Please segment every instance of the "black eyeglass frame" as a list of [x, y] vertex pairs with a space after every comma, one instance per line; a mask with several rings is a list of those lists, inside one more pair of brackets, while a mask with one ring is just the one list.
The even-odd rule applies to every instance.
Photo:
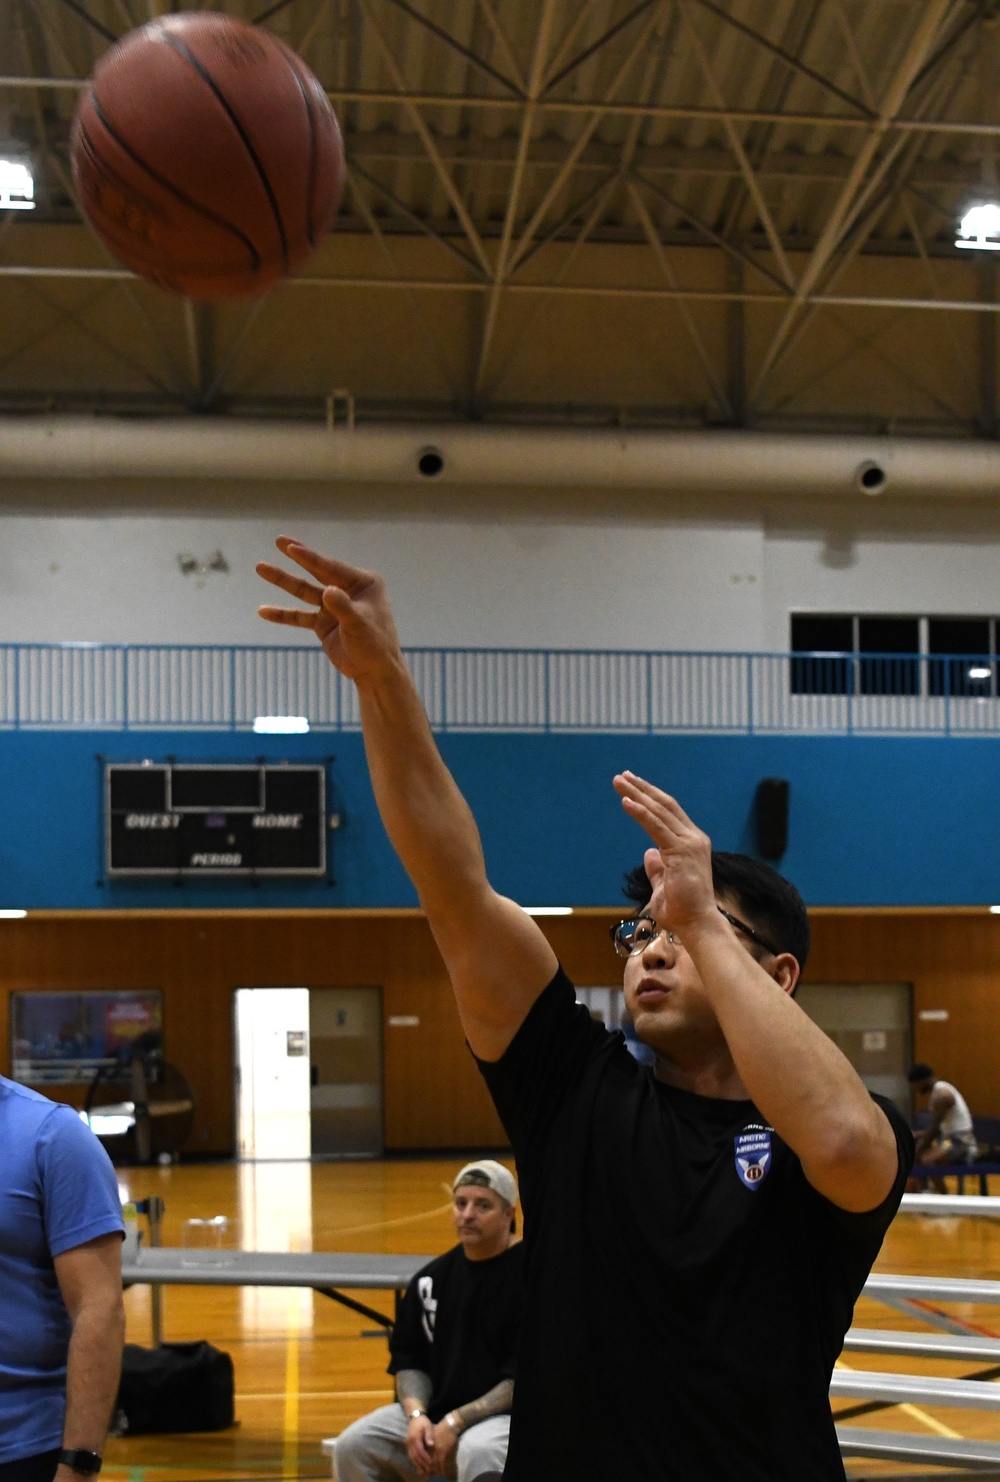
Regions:
[[[717, 903], [717, 910], [735, 929], [763, 948], [770, 954], [776, 956], [780, 955], [779, 949], [766, 940], [754, 929]], [[651, 917], [639, 916], [625, 919], [610, 927], [610, 935], [616, 951], [621, 955], [619, 948], [620, 933], [624, 927], [632, 925], [640, 920], [648, 920], [655, 925]], [[673, 941], [677, 939], [668, 930], [668, 939]], [[629, 949], [628, 956], [634, 955], [636, 949]], [[658, 930], [654, 935], [660, 935]]]

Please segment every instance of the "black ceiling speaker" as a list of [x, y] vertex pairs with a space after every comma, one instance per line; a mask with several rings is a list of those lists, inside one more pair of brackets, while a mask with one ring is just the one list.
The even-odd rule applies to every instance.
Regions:
[[764, 860], [778, 860], [785, 854], [788, 839], [789, 783], [787, 779], [765, 778], [760, 781], [757, 787], [755, 799], [755, 809], [757, 844], [758, 853]]

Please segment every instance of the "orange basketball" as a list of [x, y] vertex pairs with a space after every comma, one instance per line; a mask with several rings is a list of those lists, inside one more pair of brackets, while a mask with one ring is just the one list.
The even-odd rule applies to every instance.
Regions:
[[128, 34], [102, 58], [82, 96], [72, 128], [72, 166], [80, 204], [93, 229], [116, 257], [140, 276], [167, 289], [199, 299], [239, 299], [257, 295], [307, 261], [331, 225], [341, 199], [345, 172], [341, 132], [326, 94], [308, 67], [280, 39], [243, 21], [222, 14], [190, 13], [166, 16]]

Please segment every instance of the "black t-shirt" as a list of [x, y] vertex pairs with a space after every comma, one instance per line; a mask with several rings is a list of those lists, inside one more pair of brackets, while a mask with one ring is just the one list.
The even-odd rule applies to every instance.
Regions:
[[427, 1413], [435, 1423], [450, 1411], [483, 1396], [503, 1380], [514, 1377], [516, 1356], [521, 1336], [524, 1295], [524, 1246], [518, 1242], [496, 1257], [483, 1261], [469, 1261], [460, 1244], [429, 1263], [413, 1278], [403, 1298], [390, 1341], [389, 1374], [416, 1368], [430, 1375], [433, 1387]]
[[901, 1197], [913, 1153], [911, 1134], [896, 1107], [878, 1097], [898, 1140], [901, 1168], [891, 1195], [873, 1213], [846, 1214], [810, 1187], [797, 1158], [748, 1101], [715, 1100], [667, 1087], [575, 1001], [574, 989], [560, 969], [498, 1063], [479, 1063], [516, 1154], [525, 1224], [526, 1307], [505, 1480], [516, 1482], [608, 1482], [612, 1477], [647, 1482], [831, 1482], [844, 1477], [828, 1399], [829, 1379], [855, 1304]]

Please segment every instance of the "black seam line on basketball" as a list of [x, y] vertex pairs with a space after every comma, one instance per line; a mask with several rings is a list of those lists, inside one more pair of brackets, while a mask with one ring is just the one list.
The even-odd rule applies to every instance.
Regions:
[[164, 32], [163, 38], [198, 74], [217, 98], [240, 137], [256, 169], [271, 206], [281, 241], [283, 264], [286, 269], [288, 265], [288, 250], [286, 233], [279, 206], [266, 173], [250, 138], [232, 107], [208, 71], [186, 45], [173, 35]]
[[[99, 105], [95, 92], [91, 89], [90, 99], [96, 115], [108, 133], [135, 164], [182, 202], [234, 235], [243, 243], [250, 255], [252, 271], [257, 272], [262, 268], [262, 258], [252, 241], [239, 227], [187, 195], [171, 181], [157, 171], [138, 155], [112, 125]], [[80, 130], [85, 133], [84, 125]]]
[[307, 238], [310, 248], [314, 250], [317, 244], [314, 214], [317, 155], [316, 129], [312, 107], [307, 88], [294, 65], [288, 60], [289, 68], [295, 78], [303, 100], [309, 129], [309, 163], [307, 181], [306, 210], [306, 222]]

